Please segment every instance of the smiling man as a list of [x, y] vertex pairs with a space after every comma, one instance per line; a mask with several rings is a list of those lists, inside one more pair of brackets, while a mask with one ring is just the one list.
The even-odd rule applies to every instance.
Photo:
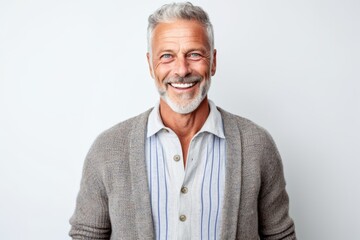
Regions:
[[119, 124], [102, 133], [93, 144], [85, 161], [81, 185], [74, 214], [70, 221], [72, 226], [70, 233], [73, 239], [266, 239], [296, 239], [293, 222], [288, 214], [288, 199], [281, 160], [273, 140], [265, 130], [248, 120], [229, 113], [217, 107], [207, 97], [212, 77], [216, 71], [216, 52], [214, 45], [213, 29], [206, 12], [190, 3], [166, 4], [149, 16], [148, 37], [148, 51], [147, 56], [150, 73], [159, 91], [160, 101], [155, 107], [140, 115]]

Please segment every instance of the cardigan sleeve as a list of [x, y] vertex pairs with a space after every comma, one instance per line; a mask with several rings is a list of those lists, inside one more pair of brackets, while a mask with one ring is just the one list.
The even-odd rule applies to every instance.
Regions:
[[108, 200], [104, 184], [101, 176], [103, 166], [100, 161], [103, 157], [101, 144], [97, 141], [95, 141], [88, 154], [85, 160], [80, 187], [80, 190], [77, 197], [75, 211], [70, 220], [71, 228], [69, 235], [74, 239], [110, 239], [111, 233], [111, 227], [108, 206]]
[[280, 155], [274, 142], [270, 135], [265, 131], [265, 143], [262, 149], [261, 176], [261, 185], [258, 202], [259, 218], [259, 234], [261, 239], [268, 240], [275, 240], [282, 239], [291, 240], [296, 239], [295, 233], [295, 229], [293, 221], [289, 215], [289, 199], [285, 187], [285, 181], [282, 163]]

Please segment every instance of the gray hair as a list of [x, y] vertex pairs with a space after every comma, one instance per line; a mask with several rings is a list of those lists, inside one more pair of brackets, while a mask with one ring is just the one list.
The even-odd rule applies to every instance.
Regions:
[[202, 8], [198, 6], [194, 6], [191, 2], [186, 2], [184, 3], [175, 3], [163, 5], [161, 8], [157, 9], [154, 13], [149, 16], [148, 21], [148, 25], [147, 34], [148, 50], [151, 55], [151, 47], [152, 33], [156, 26], [160, 23], [170, 22], [176, 20], [193, 20], [197, 21], [202, 24], [203, 24], [206, 29], [210, 48], [211, 53], [213, 53], [214, 47], [214, 38], [213, 27], [211, 23], [208, 15]]

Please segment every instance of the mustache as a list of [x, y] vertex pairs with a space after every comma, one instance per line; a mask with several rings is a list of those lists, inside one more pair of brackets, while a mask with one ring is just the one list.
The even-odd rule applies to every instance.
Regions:
[[202, 77], [200, 76], [188, 76], [186, 77], [170, 77], [164, 80], [165, 85], [166, 84], [173, 83], [189, 83], [198, 82], [202, 80]]

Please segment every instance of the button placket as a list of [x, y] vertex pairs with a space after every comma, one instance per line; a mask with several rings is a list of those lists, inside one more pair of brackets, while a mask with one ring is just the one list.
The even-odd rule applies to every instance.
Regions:
[[[178, 236], [182, 239], [190, 239], [191, 234], [191, 230], [190, 226], [192, 219], [192, 205], [191, 200], [192, 198], [190, 194], [192, 180], [193, 180], [189, 174], [189, 170], [193, 169], [192, 168], [192, 163], [188, 162], [185, 168], [185, 172], [184, 177], [182, 184], [182, 185], [179, 190], [178, 188], [179, 194], [179, 224], [180, 232], [186, 235]], [[192, 156], [192, 154], [190, 148], [188, 154], [188, 158], [189, 160]], [[191, 149], [191, 145], [190, 143], [190, 147]]]

